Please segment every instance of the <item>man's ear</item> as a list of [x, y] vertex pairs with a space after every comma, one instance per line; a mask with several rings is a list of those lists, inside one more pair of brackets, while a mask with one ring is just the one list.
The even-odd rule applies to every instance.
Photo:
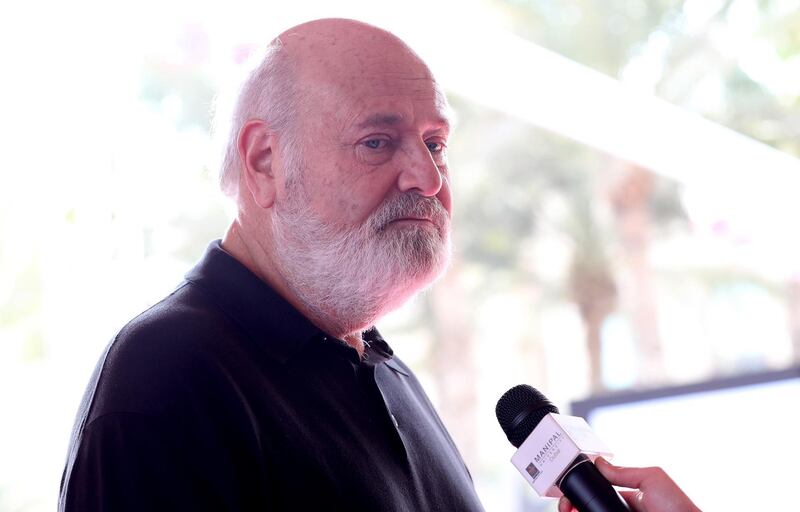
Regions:
[[274, 204], [276, 193], [276, 185], [272, 165], [276, 139], [273, 133], [262, 120], [249, 120], [244, 124], [239, 132], [237, 144], [241, 163], [241, 172], [248, 191], [256, 204], [263, 208], [269, 208]]

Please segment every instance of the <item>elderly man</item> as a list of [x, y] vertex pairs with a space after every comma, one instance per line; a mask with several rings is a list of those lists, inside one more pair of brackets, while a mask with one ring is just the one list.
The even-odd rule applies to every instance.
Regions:
[[221, 243], [214, 243], [176, 291], [123, 327], [102, 357], [81, 405], [61, 486], [61, 511], [241, 510], [318, 510], [482, 511], [469, 474], [455, 446], [411, 370], [398, 359], [372, 324], [441, 274], [448, 261], [451, 202], [446, 151], [449, 129], [447, 100], [425, 64], [398, 38], [378, 28], [350, 20], [318, 20], [290, 29], [277, 38], [241, 90], [221, 179], [222, 188], [237, 201], [238, 214]]

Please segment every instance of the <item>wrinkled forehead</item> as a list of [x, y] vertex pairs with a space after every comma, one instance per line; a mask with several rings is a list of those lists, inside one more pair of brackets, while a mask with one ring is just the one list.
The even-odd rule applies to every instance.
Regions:
[[390, 67], [384, 62], [372, 66], [366, 65], [348, 69], [340, 68], [338, 73], [315, 77], [306, 83], [307, 113], [313, 116], [319, 115], [330, 121], [335, 122], [343, 129], [349, 125], [383, 118], [389, 124], [401, 125], [410, 123], [443, 125], [447, 130], [452, 123], [452, 112], [444, 91], [424, 66], [413, 68]]
[[399, 80], [389, 81], [382, 79], [375, 79], [359, 85], [348, 87], [335, 86], [327, 90], [325, 94], [317, 98], [315, 110], [328, 127], [343, 133], [357, 132], [371, 128], [390, 128], [423, 132], [437, 130], [449, 135], [453, 121], [450, 107], [444, 94], [435, 82], [429, 79]]
[[349, 109], [349, 121], [358, 123], [359, 127], [363, 125], [384, 126], [431, 128], [440, 128], [448, 133], [454, 123], [452, 110], [444, 93], [436, 82], [430, 81], [411, 83], [405, 90], [392, 94], [368, 94], [358, 97], [350, 97], [350, 104], [345, 101], [341, 102], [341, 110]]

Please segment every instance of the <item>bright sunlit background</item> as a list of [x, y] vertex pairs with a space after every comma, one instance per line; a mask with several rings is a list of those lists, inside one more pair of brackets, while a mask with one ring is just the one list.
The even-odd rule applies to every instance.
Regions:
[[[623, 390], [640, 390], [792, 366], [800, 361], [800, 206], [800, 11], [795, 0], [499, 0], [376, 2], [65, 2], [35, 1], [5, 3], [0, 15], [0, 512], [53, 511], [73, 418], [92, 369], [104, 346], [125, 322], [169, 292], [229, 222], [230, 212], [215, 187], [211, 123], [214, 100], [239, 76], [247, 56], [290, 25], [324, 16], [350, 17], [374, 23], [403, 37], [427, 60], [447, 90], [460, 119], [450, 152], [456, 208], [456, 258], [449, 273], [430, 291], [378, 325], [397, 353], [418, 373], [466, 458], [488, 511], [553, 511], [553, 502], [536, 500], [509, 462], [512, 450], [494, 419], [494, 403], [507, 388], [524, 381], [540, 389], [566, 411], [571, 401]], [[672, 474], [709, 511], [715, 502], [689, 474]], [[643, 452], [627, 459], [643, 464], [663, 464]]]

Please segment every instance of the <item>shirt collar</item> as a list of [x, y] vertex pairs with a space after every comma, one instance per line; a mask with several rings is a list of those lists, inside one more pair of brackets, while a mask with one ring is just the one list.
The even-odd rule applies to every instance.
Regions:
[[373, 327], [363, 333], [363, 338], [365, 342], [365, 353], [364, 360], [367, 364], [376, 365], [381, 363], [391, 361], [394, 352], [375, 327]]
[[[269, 355], [284, 364], [311, 342], [339, 343], [352, 352], [351, 356], [358, 360], [355, 350], [319, 329], [262, 280], [222, 248], [220, 239], [209, 245], [200, 261], [185, 277], [187, 281], [207, 291], [216, 305], [245, 330], [249, 337], [259, 344]], [[374, 365], [391, 360], [393, 356], [392, 350], [374, 326], [363, 334], [366, 344], [364, 363]]]

